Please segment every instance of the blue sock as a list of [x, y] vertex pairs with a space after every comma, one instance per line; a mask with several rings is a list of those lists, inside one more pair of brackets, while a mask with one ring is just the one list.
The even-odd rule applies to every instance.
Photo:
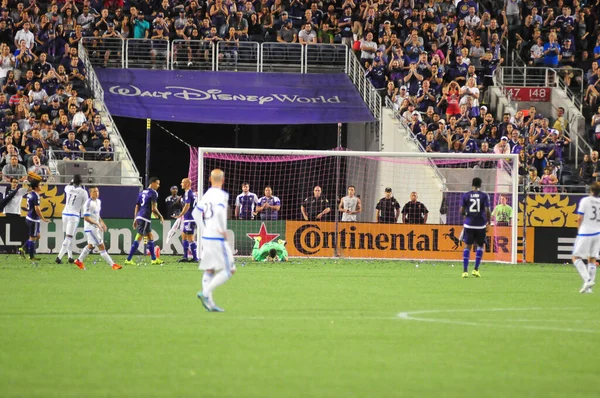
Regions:
[[184, 239], [182, 243], [183, 245], [183, 258], [186, 259], [188, 258], [189, 243], [190, 243], [189, 241], [185, 240]]
[[479, 247], [478, 247], [476, 251], [475, 264], [475, 270], [478, 270], [483, 256], [483, 249]]
[[30, 255], [30, 258], [33, 258], [35, 255], [35, 242], [30, 240], [31, 241], [28, 241], [29, 246], [28, 250]]
[[197, 246], [196, 242], [191, 242], [190, 245], [190, 250], [192, 251], [192, 255], [193, 261], [198, 261], [197, 256]]
[[463, 266], [464, 272], [468, 272], [468, 266], [470, 258], [470, 250], [468, 249], [464, 249], [463, 254]]
[[154, 241], [152, 240], [148, 240], [147, 247], [148, 245], [148, 249], [150, 252], [151, 258], [153, 261], [156, 260], [155, 250]]
[[132, 245], [128, 256], [127, 259], [127, 261], [131, 261], [131, 260], [135, 253], [138, 249], [140, 243], [138, 242], [140, 241], [135, 240]]

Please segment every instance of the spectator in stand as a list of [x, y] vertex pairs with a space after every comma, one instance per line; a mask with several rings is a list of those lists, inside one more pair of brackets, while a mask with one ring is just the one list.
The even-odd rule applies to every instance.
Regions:
[[590, 158], [590, 154], [584, 154], [583, 160], [579, 167], [579, 177], [581, 182], [586, 185], [589, 185], [596, 180], [593, 175], [594, 171], [594, 166]]
[[63, 158], [65, 160], [75, 160], [83, 158], [83, 155], [86, 151], [81, 141], [75, 139], [75, 131], [72, 130], [68, 132], [68, 137], [63, 143], [63, 149], [64, 153]]
[[12, 178], [16, 178], [21, 182], [26, 180], [27, 176], [27, 171], [23, 165], [19, 163], [19, 159], [18, 156], [13, 154], [10, 158], [10, 163], [5, 165], [2, 169], [2, 177], [4, 182], [10, 182]]
[[558, 181], [557, 177], [553, 173], [553, 167], [549, 166], [544, 168], [544, 173], [540, 181], [541, 188], [543, 193], [557, 193], [558, 191], [557, 187]]
[[361, 64], [367, 67], [372, 63], [375, 57], [375, 53], [377, 52], [377, 44], [373, 40], [373, 33], [368, 32], [365, 37], [361, 42], [360, 46], [361, 54]]
[[508, 143], [508, 139], [506, 136], [502, 136], [504, 137], [501, 137], [499, 144], [498, 142], [494, 147], [494, 153], [497, 154], [510, 154], [510, 147]]
[[559, 60], [559, 56], [561, 51], [561, 47], [557, 41], [557, 37], [556, 33], [550, 33], [548, 36], [548, 42], [544, 44], [544, 65], [548, 67], [554, 68], [558, 67]]
[[[311, 23], [306, 23], [303, 30], [298, 34], [298, 37], [300, 44], [317, 44], [317, 33], [314, 31]], [[314, 2], [313, 5], [317, 5]]]
[[114, 152], [112, 147], [108, 138], [103, 139], [103, 145], [99, 149], [98, 160], [105, 161], [113, 161], [114, 159]]

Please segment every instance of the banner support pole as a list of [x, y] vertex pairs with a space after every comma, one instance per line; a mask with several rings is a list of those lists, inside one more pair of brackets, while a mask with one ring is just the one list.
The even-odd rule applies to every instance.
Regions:
[[151, 120], [149, 117], [146, 121], [146, 143], [145, 166], [145, 187], [148, 187], [149, 183], [150, 169], [151, 145]]

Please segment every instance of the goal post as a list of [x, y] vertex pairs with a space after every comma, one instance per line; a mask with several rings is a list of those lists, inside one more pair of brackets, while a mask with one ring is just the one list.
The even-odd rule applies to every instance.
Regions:
[[[250, 255], [253, 243], [250, 237], [261, 236], [264, 241], [285, 239], [290, 256], [374, 258], [460, 261], [464, 247], [460, 239], [463, 219], [459, 212], [461, 194], [470, 190], [473, 177], [480, 177], [483, 181], [482, 190], [490, 195], [492, 212], [503, 196], [512, 208], [512, 216], [509, 226], [494, 225], [489, 234], [484, 257], [487, 261], [516, 263], [519, 234], [518, 156], [490, 154], [373, 152], [337, 150], [323, 151], [222, 148], [195, 148], [191, 151], [190, 178], [196, 182], [199, 199], [209, 186], [210, 171], [216, 167], [225, 171], [225, 189], [229, 194], [230, 209], [228, 227], [233, 233], [237, 255]], [[271, 205], [259, 208], [242, 192], [242, 183], [247, 183], [252, 194]], [[394, 207], [399, 207], [398, 222], [377, 218]], [[337, 208], [355, 205], [360, 198], [361, 210], [358, 214], [345, 214]], [[350, 186], [354, 186], [354, 194], [341, 203]], [[235, 217], [236, 197], [241, 194], [241, 204]], [[397, 202], [387, 198], [386, 188], [391, 188], [391, 195]], [[279, 199], [279, 209], [273, 206], [274, 197]], [[422, 205], [427, 209], [427, 221], [422, 225], [425, 212]], [[416, 204], [412, 199], [414, 191], [417, 195]], [[320, 187], [320, 192], [315, 192], [315, 187]]]

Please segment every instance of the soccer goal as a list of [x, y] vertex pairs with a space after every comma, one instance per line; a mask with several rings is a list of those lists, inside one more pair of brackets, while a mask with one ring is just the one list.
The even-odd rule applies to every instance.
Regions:
[[225, 171], [225, 189], [229, 194], [230, 215], [228, 227], [235, 243], [235, 252], [239, 255], [249, 255], [255, 242], [250, 239], [260, 235], [262, 244], [272, 240], [285, 239], [290, 256], [339, 257], [429, 260], [458, 260], [462, 258], [463, 244], [461, 238], [463, 218], [460, 214], [461, 195], [470, 190], [473, 178], [478, 177], [483, 181], [482, 190], [490, 195], [491, 211], [502, 202], [511, 208], [498, 214], [488, 234], [485, 260], [516, 263], [518, 243], [518, 155], [364, 152], [340, 150], [322, 151], [213, 148], [192, 148], [189, 177], [196, 182], [199, 196], [210, 186], [209, 177], [212, 169], [219, 168]]

